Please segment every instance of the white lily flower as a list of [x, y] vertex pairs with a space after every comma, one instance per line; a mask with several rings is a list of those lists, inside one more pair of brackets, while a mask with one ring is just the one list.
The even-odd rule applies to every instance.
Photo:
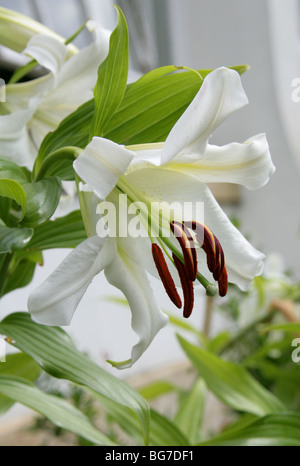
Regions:
[[[104, 270], [108, 281], [122, 291], [128, 299], [132, 313], [132, 327], [141, 340], [133, 349], [129, 360], [116, 364], [118, 368], [130, 367], [149, 345], [157, 332], [166, 324], [166, 317], [161, 311], [151, 290], [145, 271], [159, 276], [172, 302], [178, 307], [182, 307], [181, 299], [175, 286], [177, 271], [183, 291], [184, 303], [183, 316], [188, 317], [192, 311], [194, 298], [193, 287], [196, 277], [210, 293], [216, 288], [205, 277], [213, 276], [218, 284], [220, 296], [225, 296], [229, 280], [244, 290], [249, 287], [254, 277], [262, 272], [264, 255], [255, 249], [231, 223], [212, 195], [205, 183], [211, 181], [239, 183], [251, 189], [259, 188], [267, 182], [274, 170], [265, 135], [258, 135], [242, 144], [235, 143], [222, 147], [211, 146], [207, 143], [211, 132], [234, 111], [242, 107], [248, 102], [237, 72], [224, 68], [219, 68], [208, 75], [196, 97], [171, 131], [165, 143], [124, 147], [102, 138], [95, 137], [74, 163], [75, 171], [88, 186], [81, 194], [81, 207], [89, 238], [71, 253], [55, 272], [29, 297], [28, 306], [34, 320], [46, 324], [69, 324], [73, 313], [88, 284], [100, 270]], [[105, 242], [96, 235], [95, 207], [99, 201], [111, 201], [116, 207], [116, 219], [125, 208], [120, 202], [120, 193], [125, 194], [130, 205], [140, 201], [147, 207], [164, 202], [168, 205], [203, 202], [205, 225], [192, 207], [181, 223], [166, 218], [160, 221], [157, 212], [150, 212], [157, 224], [158, 237], [143, 237], [135, 238], [121, 234], [108, 237]], [[146, 233], [149, 219], [141, 206]], [[168, 229], [171, 237], [164, 234]]]
[[[20, 53], [21, 53], [28, 42], [35, 34], [45, 34], [48, 36], [55, 37], [58, 41], [64, 42], [64, 38], [47, 27], [31, 18], [16, 11], [0, 7], [0, 43], [8, 48]], [[73, 45], [71, 46], [73, 53], [77, 53], [77, 48]]]
[[9, 158], [20, 165], [31, 169], [41, 143], [47, 133], [57, 128], [61, 121], [78, 107], [93, 96], [93, 91], [97, 78], [97, 70], [100, 64], [105, 58], [108, 52], [110, 33], [99, 26], [95, 28], [95, 23], [91, 21], [86, 24], [89, 29], [95, 33], [95, 40], [87, 47], [75, 54], [73, 45], [66, 45], [54, 36], [41, 34], [35, 35], [30, 39], [24, 53], [49, 70], [47, 75], [25, 83], [10, 84], [6, 86], [6, 102], [1, 104], [0, 113], [0, 154]]

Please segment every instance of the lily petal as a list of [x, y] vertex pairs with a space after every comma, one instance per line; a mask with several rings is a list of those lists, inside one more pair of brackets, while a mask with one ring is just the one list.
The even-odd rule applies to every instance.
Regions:
[[31, 293], [28, 300], [28, 309], [32, 316], [33, 320], [41, 324], [62, 326], [69, 325], [73, 315], [79, 303], [95, 275], [106, 267], [113, 257], [113, 252], [110, 248], [104, 247], [105, 239], [95, 236], [86, 240], [74, 249], [50, 276], [47, 280]]
[[[197, 179], [191, 176], [168, 169], [161, 167], [141, 169], [138, 176], [134, 173], [130, 174], [126, 177], [129, 182], [151, 200], [156, 201], [172, 203], [176, 202], [182, 205], [184, 218], [193, 219], [204, 223], [209, 227], [219, 240], [224, 251], [229, 281], [235, 283], [243, 290], [247, 290], [250, 286], [252, 281], [255, 276], [260, 275], [263, 269], [263, 261], [265, 256], [251, 245], [230, 221], [219, 205], [206, 185], [202, 183]], [[197, 218], [197, 203], [204, 203], [204, 218]]]
[[26, 128], [26, 124], [30, 119], [35, 109], [35, 105], [34, 105], [26, 110], [20, 110], [8, 115], [0, 115], [0, 141], [1, 139], [0, 155], [8, 158], [19, 165], [31, 169], [36, 153], [36, 148], [29, 135]]
[[127, 299], [132, 313], [132, 329], [138, 335], [139, 339], [138, 343], [132, 348], [130, 360], [120, 362], [110, 362], [115, 367], [122, 369], [130, 367], [137, 361], [148, 347], [159, 330], [165, 326], [168, 321], [167, 316], [162, 312], [158, 306], [145, 271], [128, 256], [128, 251], [124, 252], [120, 247], [114, 261], [105, 270], [105, 275], [109, 283], [121, 290]]
[[191, 161], [189, 157], [182, 156], [169, 163], [171, 168], [197, 178], [203, 183], [216, 182], [224, 182], [240, 184], [249, 189], [258, 189], [265, 185], [275, 170], [271, 157], [267, 140], [264, 134], [258, 134], [242, 144], [236, 143], [232, 143], [221, 147], [213, 145], [208, 145], [204, 155], [199, 161]]
[[202, 156], [207, 146], [208, 139], [215, 128], [216, 128], [228, 117], [235, 111], [247, 104], [248, 100], [242, 86], [239, 74], [236, 71], [223, 67], [215, 70], [207, 75], [198, 93], [192, 102], [174, 126], [169, 135], [165, 143], [162, 153], [162, 165], [173, 159], [184, 149], [186, 154], [192, 154], [196, 153], [198, 158]]
[[100, 200], [104, 201], [105, 199], [115, 186], [120, 176], [123, 175], [130, 164], [135, 154], [134, 152], [130, 151], [119, 145], [111, 141], [104, 138], [94, 137], [90, 144], [85, 149], [76, 160], [73, 165], [76, 172], [82, 180], [86, 182], [93, 190]]
[[96, 25], [94, 30], [95, 40], [89, 45], [67, 60], [64, 64], [57, 76], [57, 86], [47, 97], [44, 103], [43, 111], [49, 111], [50, 108], [55, 109], [57, 115], [62, 119], [77, 108], [77, 107], [93, 97], [93, 89], [96, 83], [98, 67], [108, 54], [109, 44], [110, 32]]
[[41, 34], [37, 34], [30, 39], [23, 53], [29, 56], [37, 61], [41, 65], [49, 70], [55, 74], [57, 74], [60, 69], [65, 61], [68, 49], [64, 43], [53, 37]]

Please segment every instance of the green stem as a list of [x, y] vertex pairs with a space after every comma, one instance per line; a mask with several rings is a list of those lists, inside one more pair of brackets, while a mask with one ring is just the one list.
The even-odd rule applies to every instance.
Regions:
[[213, 304], [214, 300], [213, 297], [209, 296], [207, 296], [206, 301], [206, 305], [204, 322], [203, 329], [203, 334], [208, 338], [210, 333], [212, 317], [213, 313]]

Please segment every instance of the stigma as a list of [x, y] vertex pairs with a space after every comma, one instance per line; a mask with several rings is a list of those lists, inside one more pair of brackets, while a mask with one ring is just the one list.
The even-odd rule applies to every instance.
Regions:
[[[174, 265], [178, 273], [183, 293], [183, 317], [187, 318], [191, 315], [194, 305], [194, 283], [198, 275], [198, 267], [196, 247], [201, 247], [206, 254], [207, 266], [218, 286], [219, 295], [223, 297], [227, 294], [228, 288], [228, 277], [225, 265], [225, 256], [220, 241], [207, 226], [199, 222], [193, 221], [183, 221], [185, 222], [172, 221], [169, 225], [174, 236], [180, 245], [181, 253], [172, 252], [172, 257]], [[152, 250], [153, 259], [164, 287], [171, 301], [180, 309], [182, 308], [182, 302], [161, 249], [156, 243], [152, 243]]]

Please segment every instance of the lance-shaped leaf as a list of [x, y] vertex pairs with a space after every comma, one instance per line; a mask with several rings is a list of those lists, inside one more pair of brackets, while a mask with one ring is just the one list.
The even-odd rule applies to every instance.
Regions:
[[201, 446], [300, 446], [300, 415], [297, 413], [284, 413], [280, 414], [275, 414], [266, 416], [246, 426], [239, 429], [232, 429], [206, 442], [199, 444]]
[[200, 430], [203, 418], [205, 401], [206, 390], [206, 386], [204, 382], [201, 378], [198, 378], [189, 392], [179, 405], [179, 408], [174, 419], [174, 422], [181, 431], [189, 438], [192, 445], [193, 445], [200, 440]]
[[[7, 354], [5, 363], [0, 363], [0, 377], [4, 375], [16, 376], [25, 378], [26, 380], [34, 382], [38, 377], [41, 371], [39, 366], [37, 364], [32, 358], [27, 355], [23, 353]], [[0, 395], [0, 416], [13, 406], [14, 402], [11, 398], [5, 397], [7, 396]]]
[[125, 382], [116, 378], [100, 367], [89, 358], [76, 349], [69, 336], [61, 329], [57, 327], [50, 327], [37, 324], [32, 321], [28, 313], [15, 313], [6, 317], [0, 324], [0, 332], [8, 336], [14, 342], [13, 345], [20, 349], [33, 358], [46, 372], [55, 377], [69, 380], [73, 382], [89, 388], [118, 403], [124, 406], [133, 412], [139, 420], [144, 436], [146, 444], [148, 443], [149, 433], [149, 408], [147, 402], [134, 390]]
[[86, 416], [80, 411], [61, 398], [56, 396], [45, 393], [29, 382], [24, 378], [0, 374], [0, 393], [5, 396], [30, 408], [46, 417], [57, 426], [77, 434], [98, 445], [108, 446], [117, 445], [99, 431], [93, 427]]
[[[151, 427], [150, 432], [150, 440], [149, 445], [154, 446], [187, 446], [191, 444], [188, 439], [176, 425], [169, 419], [155, 410], [156, 409], [150, 409], [150, 423]], [[125, 409], [123, 405], [118, 404], [113, 401], [96, 394], [96, 396], [107, 410], [111, 418], [115, 420], [119, 427], [123, 429], [125, 433], [135, 439], [138, 444], [142, 444], [143, 440], [139, 424], [133, 413]]]
[[111, 36], [108, 56], [100, 66], [98, 70], [98, 79], [94, 89], [95, 103], [95, 108], [94, 117], [91, 124], [90, 133], [90, 140], [94, 136], [103, 136], [105, 127], [115, 113], [122, 101], [126, 90], [128, 74], [128, 31], [125, 17], [120, 9], [116, 6], [118, 20], [117, 25]]
[[179, 336], [178, 339], [183, 349], [208, 386], [215, 396], [227, 405], [239, 411], [251, 413], [260, 416], [283, 411], [284, 407], [280, 401], [270, 392], [267, 390], [258, 382], [242, 367], [227, 361], [221, 359], [215, 355], [188, 342]]

